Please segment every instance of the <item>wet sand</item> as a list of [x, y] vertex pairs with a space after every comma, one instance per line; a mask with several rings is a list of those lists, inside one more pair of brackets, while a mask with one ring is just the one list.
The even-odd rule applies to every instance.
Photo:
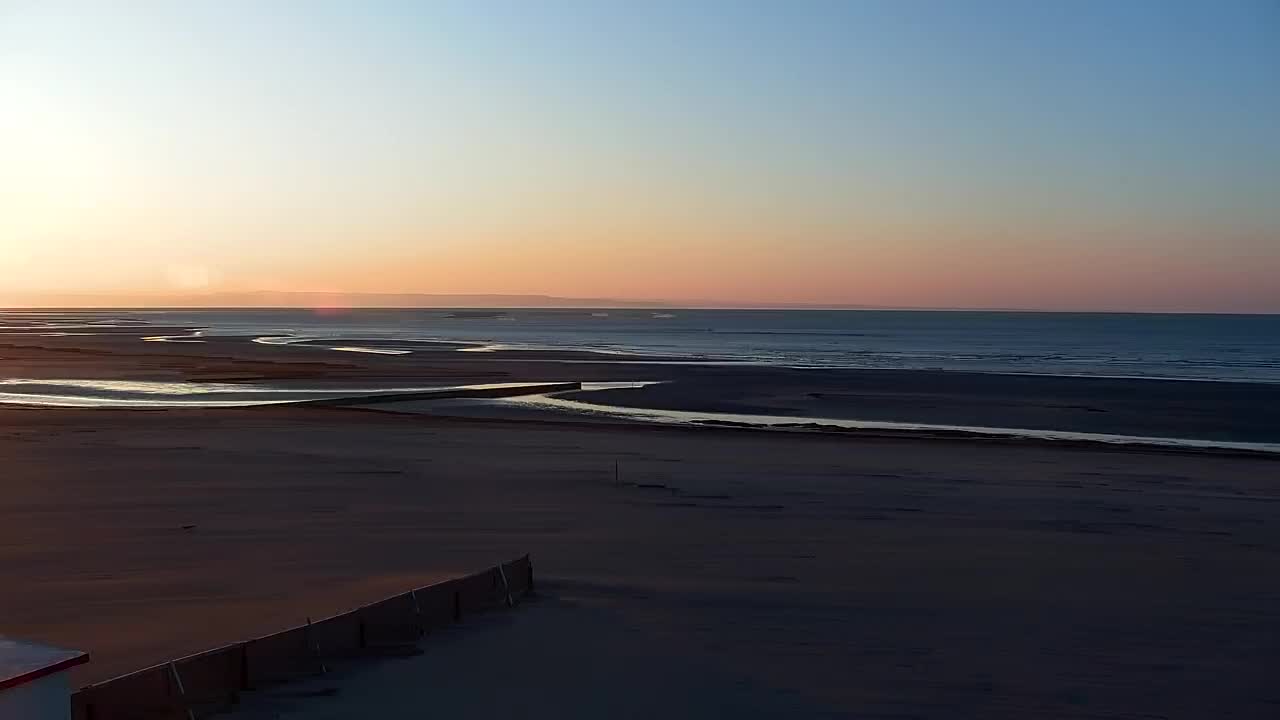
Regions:
[[[95, 658], [75, 679], [89, 681], [347, 607], [450, 573], [470, 571], [528, 551], [534, 555], [547, 604], [482, 642], [512, 649], [492, 662], [540, 665], [554, 715], [573, 704], [578, 669], [600, 638], [634, 638], [612, 676], [619, 689], [672, 688], [673, 703], [698, 689], [688, 673], [707, 673], [699, 703], [793, 709], [797, 715], [981, 717], [1266, 717], [1280, 702], [1270, 671], [1280, 662], [1280, 491], [1280, 462], [1256, 458], [721, 430], [444, 419], [348, 409], [272, 408], [190, 411], [0, 410], [0, 456], [5, 458], [0, 561], [11, 581], [0, 599], [0, 632], [90, 650]], [[466, 654], [431, 682], [492, 694], [493, 682], [468, 675], [478, 658]]]
[[[438, 656], [370, 669], [337, 704], [291, 708], [305, 717], [340, 717], [353, 698], [379, 698], [388, 714], [415, 698], [386, 691], [414, 673], [455, 689], [444, 704], [494, 695], [492, 677], [477, 675], [489, 654], [510, 647], [504, 683], [551, 699], [543, 706], [556, 716], [651, 713], [901, 717], [1272, 717], [1280, 703], [1270, 670], [1280, 664], [1280, 459], [1244, 455], [871, 433], [822, 434], [595, 422], [526, 410], [471, 417], [415, 415], [373, 409], [289, 406], [193, 410], [38, 409], [0, 405], [0, 564], [8, 581], [0, 599], [0, 633], [90, 650], [94, 657], [74, 678], [83, 683], [286, 626], [529, 552], [537, 563], [544, 599], [516, 619], [488, 621], [454, 663]], [[198, 344], [149, 342], [119, 333], [91, 337], [0, 336], [0, 378], [236, 381], [286, 386], [666, 379], [670, 384], [604, 395], [617, 404], [787, 414], [875, 414], [890, 419], [1084, 427], [1094, 432], [1172, 433], [1275, 442], [1278, 386], [871, 371], [820, 371], [603, 362], [586, 354], [425, 353], [379, 356], [213, 338]], [[610, 692], [581, 693], [583, 675]], [[612, 698], [646, 694], [647, 701], [618, 705]], [[615, 664], [597, 660], [621, 644]]]
[[645, 388], [595, 392], [581, 398], [590, 402], [644, 408], [1044, 430], [1253, 443], [1280, 443], [1280, 384], [1008, 375], [931, 371], [847, 370], [802, 370], [757, 366], [666, 364], [649, 360], [604, 361], [595, 353], [510, 351], [460, 352], [448, 346], [406, 355], [368, 355], [305, 345], [262, 346], [241, 338], [209, 338], [202, 344], [140, 342], [136, 336], [117, 332], [98, 336], [45, 337], [26, 335], [0, 336], [0, 377], [180, 380], [348, 386], [354, 382], [420, 386], [502, 382], [665, 381]]

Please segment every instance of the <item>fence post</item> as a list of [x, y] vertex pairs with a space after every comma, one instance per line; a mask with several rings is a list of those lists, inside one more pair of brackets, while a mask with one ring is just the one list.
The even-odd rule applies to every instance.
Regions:
[[412, 589], [410, 592], [413, 608], [414, 622], [417, 628], [418, 637], [420, 638], [426, 635], [425, 624], [423, 620], [419, 601], [416, 593], [416, 589]]
[[186, 714], [189, 720], [195, 720], [195, 715], [187, 700], [184, 686], [179, 673], [174, 662], [170, 661], [168, 664], [171, 676], [177, 688], [179, 697], [186, 710]]
[[248, 649], [248, 642], [243, 642], [239, 644], [241, 656], [240, 675], [240, 690], [245, 691], [250, 690], [249, 656]]
[[502, 565], [498, 565], [496, 569], [501, 580], [503, 591], [505, 595], [505, 601], [508, 608], [513, 607], [514, 605], [508, 581], [506, 577], [505, 571]]
[[307, 617], [306, 628], [306, 638], [308, 649], [319, 666], [321, 674], [328, 674], [328, 669], [322, 656], [318, 640], [316, 639], [312, 630], [312, 621], [310, 617]]

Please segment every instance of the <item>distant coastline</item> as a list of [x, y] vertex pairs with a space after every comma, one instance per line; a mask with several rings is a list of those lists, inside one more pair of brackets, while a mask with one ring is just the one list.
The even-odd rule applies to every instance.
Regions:
[[537, 294], [459, 293], [404, 293], [247, 291], [239, 292], [125, 294], [115, 293], [0, 293], [0, 310], [173, 310], [196, 309], [204, 310], [341, 309], [470, 309], [483, 310], [506, 309], [581, 309], [815, 311], [983, 312], [994, 313], [1130, 315], [1277, 315], [1280, 311], [1251, 309], [1209, 311], [1195, 308], [1175, 309], [1091, 309], [982, 306], [967, 307], [903, 306], [847, 303], [765, 302], [675, 299], [671, 300], [576, 297]]

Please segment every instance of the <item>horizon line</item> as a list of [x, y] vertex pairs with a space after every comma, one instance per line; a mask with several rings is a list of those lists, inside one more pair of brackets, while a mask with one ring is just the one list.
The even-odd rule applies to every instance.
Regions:
[[962, 312], [1076, 314], [1272, 316], [1280, 314], [1279, 310], [1122, 309], [1089, 309], [981, 306], [883, 305], [860, 303], [832, 303], [793, 301], [763, 302], [682, 299], [670, 300], [562, 296], [537, 293], [466, 293], [301, 291], [249, 290], [245, 291], [170, 292], [148, 291], [129, 293], [106, 291], [71, 293], [48, 291], [34, 291], [0, 294], [0, 310], [127, 310], [131, 311], [268, 309], [335, 310], [488, 309], [711, 310]]
[[1280, 317], [1280, 311], [1147, 310], [1090, 310], [978, 307], [880, 306], [805, 304], [650, 304], [637, 303], [625, 305], [561, 304], [527, 305], [374, 305], [352, 306], [301, 305], [0, 305], [0, 312], [35, 312], [108, 311], [135, 312], [267, 310], [320, 311], [437, 310], [602, 310], [625, 311], [705, 311], [850, 312], [903, 312], [1086, 315], [1158, 315]]

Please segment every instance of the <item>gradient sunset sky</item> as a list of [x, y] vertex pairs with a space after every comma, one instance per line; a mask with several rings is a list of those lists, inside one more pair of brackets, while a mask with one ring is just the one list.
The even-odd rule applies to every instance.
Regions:
[[31, 293], [113, 292], [125, 303], [157, 293], [292, 290], [343, 292], [516, 293], [722, 303], [850, 303], [900, 306], [1280, 312], [1280, 4], [1273, 0], [1072, 2], [374, 2], [79, 2], [0, 0], [0, 298]]

